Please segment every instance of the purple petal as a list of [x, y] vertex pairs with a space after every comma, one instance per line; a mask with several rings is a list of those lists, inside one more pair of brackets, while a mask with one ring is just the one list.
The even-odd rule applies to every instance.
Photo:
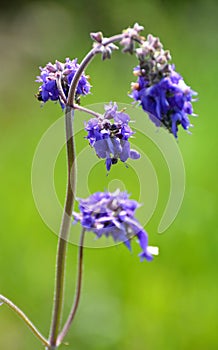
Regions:
[[130, 158], [133, 159], [139, 159], [141, 157], [140, 152], [139, 154], [136, 150], [132, 149], [130, 151]]
[[120, 154], [120, 159], [123, 163], [124, 162], [129, 158], [130, 152], [130, 145], [128, 141], [124, 141], [123, 145], [122, 146], [122, 152]]
[[117, 122], [121, 121], [123, 123], [128, 123], [130, 120], [130, 118], [128, 114], [121, 112], [117, 112], [115, 117], [114, 118], [115, 121]]
[[130, 251], [132, 250], [131, 247], [131, 241], [130, 240], [126, 240], [123, 242]]
[[112, 163], [111, 158], [107, 158], [106, 161], [106, 167], [107, 171], [111, 171], [110, 170]]
[[108, 145], [106, 140], [100, 140], [96, 142], [95, 141], [94, 147], [97, 155], [101, 158], [106, 158], [108, 151]]
[[143, 261], [145, 259], [149, 261], [151, 261], [153, 258], [153, 256], [149, 253], [147, 247], [148, 249], [148, 237], [145, 231], [143, 230], [139, 232], [138, 231], [137, 235], [139, 242], [140, 245], [142, 249], [142, 251], [139, 255], [141, 261]]

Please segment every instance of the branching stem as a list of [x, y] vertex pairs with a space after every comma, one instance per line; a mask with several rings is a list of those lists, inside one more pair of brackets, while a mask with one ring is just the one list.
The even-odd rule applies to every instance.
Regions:
[[2, 295], [0, 295], [0, 303], [4, 303], [5, 304], [17, 314], [26, 324], [30, 329], [32, 332], [45, 346], [49, 346], [49, 344], [47, 340], [42, 335], [29, 319], [20, 308], [19, 308], [10, 300]]
[[50, 339], [49, 341], [51, 346], [55, 347], [60, 327], [63, 304], [64, 290], [65, 265], [66, 261], [67, 242], [69, 234], [75, 193], [76, 175], [75, 152], [74, 142], [73, 135], [73, 117], [74, 111], [71, 107], [67, 106], [65, 112], [65, 119], [66, 139], [67, 153], [68, 175], [67, 191], [64, 210], [62, 220], [58, 244], [57, 256], [56, 271], [56, 279], [54, 300], [53, 313], [50, 332]]
[[117, 41], [121, 41], [125, 34], [119, 34], [103, 40], [102, 44], [98, 44], [89, 51], [82, 61], [71, 82], [67, 100], [62, 88], [60, 79], [57, 76], [57, 86], [59, 90], [61, 100], [66, 104], [65, 115], [66, 142], [67, 148], [68, 180], [65, 204], [58, 243], [56, 270], [56, 277], [54, 298], [53, 313], [52, 317], [48, 350], [55, 350], [61, 343], [64, 337], [68, 331], [73, 320], [78, 307], [80, 297], [82, 277], [83, 240], [85, 231], [82, 232], [81, 237], [79, 252], [78, 277], [75, 298], [70, 314], [60, 334], [59, 333], [63, 306], [64, 292], [64, 284], [67, 244], [69, 233], [73, 208], [76, 183], [76, 161], [73, 130], [73, 119], [75, 109], [88, 113], [96, 117], [100, 116], [99, 114], [84, 107], [79, 106], [75, 102], [76, 91], [79, 80], [85, 69], [96, 55], [102, 52], [102, 45], [106, 46]]

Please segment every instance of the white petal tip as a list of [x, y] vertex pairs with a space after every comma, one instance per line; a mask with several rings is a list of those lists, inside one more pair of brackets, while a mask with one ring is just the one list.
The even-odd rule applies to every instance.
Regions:
[[149, 246], [148, 245], [148, 249], [147, 247], [149, 253], [153, 255], [157, 255], [155, 256], [159, 255], [159, 247]]

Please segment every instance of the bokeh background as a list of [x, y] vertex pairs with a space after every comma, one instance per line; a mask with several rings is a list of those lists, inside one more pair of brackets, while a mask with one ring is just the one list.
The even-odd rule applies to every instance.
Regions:
[[[54, 271], [57, 238], [43, 222], [34, 204], [31, 187], [31, 165], [38, 141], [51, 124], [62, 114], [59, 106], [51, 103], [41, 108], [34, 95], [38, 87], [35, 81], [39, 66], [44, 66], [47, 62], [68, 57], [81, 59], [91, 46], [89, 32], [102, 30], [107, 37], [137, 22], [145, 26], [145, 32], [159, 36], [165, 47], [170, 49], [178, 71], [199, 95], [199, 100], [194, 106], [199, 118], [191, 118], [194, 125], [191, 136], [181, 130], [179, 136], [179, 144], [184, 160], [187, 180], [184, 200], [180, 212], [173, 223], [164, 234], [158, 235], [157, 229], [167, 198], [169, 183], [166, 167], [160, 154], [148, 144], [147, 153], [151, 156], [158, 175], [160, 194], [157, 209], [146, 226], [151, 244], [160, 246], [160, 256], [151, 263], [140, 263], [137, 257], [138, 245], [133, 243], [134, 254], [130, 254], [123, 245], [104, 249], [86, 249], [83, 292], [78, 314], [67, 338], [70, 346], [62, 345], [60, 349], [116, 350], [120, 349], [153, 350], [213, 350], [218, 349], [218, 279], [217, 275], [218, 253], [217, 214], [217, 130], [218, 26], [217, 22], [218, 6], [216, 1], [125, 0], [115, 1], [29, 1], [3, 2], [1, 6], [0, 23], [0, 112], [1, 123], [0, 132], [0, 185], [1, 201], [0, 216], [0, 293], [9, 297], [26, 312], [46, 336], [49, 331], [53, 295]], [[135, 57], [115, 53], [111, 61], [101, 62], [99, 56], [88, 69], [93, 87], [92, 94], [83, 99], [83, 105], [113, 100], [130, 103], [127, 93], [132, 77], [132, 68], [136, 63]], [[20, 320], [5, 305], [0, 308], [0, 349], [12, 350], [43, 349], [39, 343]], [[73, 297], [77, 247], [71, 244], [68, 251], [65, 318]], [[62, 203], [65, 191], [65, 156], [63, 151], [58, 160], [55, 175], [55, 185]], [[102, 164], [99, 177], [91, 176], [90, 189], [95, 191], [105, 183], [105, 172]], [[134, 194], [138, 190], [132, 182], [129, 190]], [[111, 172], [111, 179], [118, 174]]]

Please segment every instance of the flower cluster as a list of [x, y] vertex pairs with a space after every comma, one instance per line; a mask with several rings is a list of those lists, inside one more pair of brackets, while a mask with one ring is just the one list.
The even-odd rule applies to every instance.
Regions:
[[147, 259], [148, 261], [152, 260], [152, 254], [154, 255], [158, 254], [158, 248], [148, 246], [148, 235], [135, 217], [135, 211], [139, 206], [137, 201], [129, 199], [129, 195], [125, 192], [120, 192], [118, 189], [115, 193], [105, 192], [97, 192], [85, 199], [78, 199], [79, 205], [80, 213], [73, 213], [73, 215], [75, 222], [80, 222], [86, 231], [92, 231], [99, 238], [103, 236], [103, 235], [107, 237], [111, 236], [115, 242], [123, 242], [131, 251], [131, 240], [133, 236], [137, 236], [142, 251], [139, 255], [141, 260]]
[[188, 86], [186, 84], [183, 79], [175, 70], [174, 65], [168, 63], [171, 59], [169, 51], [164, 51], [159, 39], [149, 35], [147, 41], [145, 41], [141, 47], [135, 51], [140, 63], [134, 70], [134, 75], [138, 76], [138, 79], [136, 83], [132, 83], [132, 92], [130, 96], [137, 101], [139, 101], [144, 111], [148, 113], [150, 119], [154, 122], [156, 126], [165, 126], [177, 139], [178, 126], [181, 124], [186, 131], [190, 125], [188, 115], [193, 115], [193, 108], [192, 106], [193, 96], [197, 94]]
[[95, 52], [101, 53], [102, 60], [109, 59], [110, 59], [114, 50], [118, 50], [119, 48], [113, 43], [108, 43], [108, 38], [104, 37], [102, 32], [93, 32], [89, 34], [91, 37], [93, 41], [94, 39], [93, 48], [97, 51]]
[[[98, 118], [93, 118], [88, 121], [85, 126], [85, 129], [88, 133], [87, 138], [91, 146], [94, 147], [97, 155], [100, 158], [106, 159], [106, 168], [108, 172], [112, 164], [116, 164], [119, 158], [123, 163], [129, 158], [133, 159], [137, 159], [141, 156], [137, 151], [130, 149], [130, 145], [128, 139], [132, 136], [133, 132], [128, 124], [130, 119], [129, 115], [122, 111], [120, 112], [117, 111], [117, 103], [111, 104], [105, 106], [105, 112], [103, 116]], [[113, 122], [110, 120], [113, 119]]]
[[[55, 101], [59, 100], [63, 109], [65, 107], [65, 103], [68, 96], [69, 87], [74, 76], [80, 65], [77, 63], [77, 59], [71, 60], [67, 57], [65, 63], [62, 63], [56, 60], [55, 64], [49, 63], [43, 68], [40, 68], [41, 72], [40, 76], [38, 76], [36, 81], [42, 84], [39, 88], [37, 99], [45, 103], [49, 100]], [[87, 95], [90, 91], [90, 85], [88, 81], [86, 75], [82, 74], [79, 80], [76, 91], [76, 99], [78, 99], [80, 95]]]

